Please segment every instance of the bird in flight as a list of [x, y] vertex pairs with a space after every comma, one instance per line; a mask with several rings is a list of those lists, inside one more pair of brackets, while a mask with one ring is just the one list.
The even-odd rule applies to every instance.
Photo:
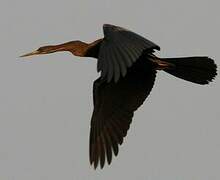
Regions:
[[93, 93], [94, 109], [91, 120], [90, 140], [89, 148], [90, 164], [96, 168], [99, 164], [102, 169], [104, 166], [105, 162], [111, 163], [113, 155], [117, 156], [119, 151], [119, 147], [123, 142], [133, 118], [134, 111], [141, 106], [149, 94], [154, 84], [157, 71], [164, 71], [176, 77], [201, 85], [207, 84], [213, 80], [217, 74], [217, 66], [211, 58], [204, 56], [189, 57], [169, 58], [160, 58], [154, 55], [155, 50], [160, 50], [160, 47], [154, 43], [135, 33], [124, 28], [108, 24], [103, 24], [104, 37], [93, 42], [89, 43], [78, 41], [72, 41], [57, 45], [44, 46], [30, 53], [26, 54], [20, 57], [45, 54], [63, 51], [70, 51], [74, 56], [87, 57], [92, 57], [97, 59], [97, 71], [100, 72], [100, 77], [94, 81], [93, 88]]

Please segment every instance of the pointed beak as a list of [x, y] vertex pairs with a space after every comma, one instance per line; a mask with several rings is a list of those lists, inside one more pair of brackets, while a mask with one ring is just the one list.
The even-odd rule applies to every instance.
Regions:
[[34, 51], [33, 52], [22, 55], [19, 57], [25, 57], [29, 56], [38, 55], [42, 54], [40, 51], [36, 50]]

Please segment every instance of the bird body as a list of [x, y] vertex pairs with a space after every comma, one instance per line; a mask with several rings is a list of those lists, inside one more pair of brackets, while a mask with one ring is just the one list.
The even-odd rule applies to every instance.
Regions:
[[90, 162], [96, 168], [99, 162], [102, 169], [106, 161], [110, 164], [112, 160], [113, 154], [117, 156], [119, 149], [119, 145], [123, 144], [123, 140], [126, 135], [131, 123], [134, 112], [137, 108], [141, 106], [153, 88], [157, 70], [162, 70], [184, 80], [199, 84], [207, 84], [213, 80], [216, 75], [217, 67], [213, 60], [207, 57], [199, 57], [163, 58], [158, 57], [153, 54], [155, 50], [160, 50], [160, 47], [154, 43], [131, 31], [114, 25], [105, 24], [103, 27], [104, 33], [104, 38], [99, 39], [91, 43], [87, 43], [79, 41], [72, 41], [57, 45], [40, 47], [37, 51], [23, 55], [22, 57], [34, 55], [45, 54], [61, 51], [68, 51], [77, 56], [84, 57], [92, 57], [98, 59], [97, 66], [97, 71], [101, 73], [100, 77], [93, 83], [93, 92], [94, 110], [92, 115], [90, 137]]

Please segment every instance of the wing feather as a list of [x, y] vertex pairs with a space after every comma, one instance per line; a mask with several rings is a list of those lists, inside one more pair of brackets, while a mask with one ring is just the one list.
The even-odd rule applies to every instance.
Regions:
[[112, 149], [111, 151], [112, 143], [111, 138], [109, 134], [110, 134], [107, 127], [105, 127], [103, 128], [105, 141], [106, 142], [105, 146], [107, 159], [108, 164], [112, 163], [111, 162], [112, 156]]
[[109, 165], [112, 160], [112, 153], [117, 156], [119, 149], [119, 145], [121, 145], [125, 136], [126, 136], [132, 120], [134, 111], [141, 105], [149, 94], [153, 86], [156, 74], [156, 72], [151, 66], [150, 61], [146, 61], [145, 59], [138, 59], [135, 63], [128, 71], [125, 77], [120, 79], [117, 83], [112, 82], [112, 81], [108, 83], [105, 79], [100, 78], [95, 81], [93, 87], [94, 109], [91, 122], [90, 141], [90, 163], [94, 165], [95, 169], [97, 167], [99, 162], [101, 169], [104, 165], [106, 159]]
[[[114, 74], [114, 78], [115, 82], [118, 81], [118, 80], [120, 76], [120, 68], [119, 63], [116, 58], [115, 54], [113, 50], [113, 47], [109, 47], [108, 52], [109, 52], [108, 57], [108, 61], [112, 61], [113, 66], [114, 68], [114, 72], [113, 70]], [[109, 75], [108, 80], [109, 83], [111, 81], [111, 77]]]
[[117, 61], [119, 65], [121, 74], [123, 77], [125, 76], [127, 72], [126, 63], [127, 62], [124, 62], [123, 54], [120, 54], [120, 53], [119, 49], [115, 49], [117, 48], [113, 46], [112, 49], [115, 56], [115, 59], [121, 59], [121, 61]]
[[125, 46], [127, 45], [125, 44], [122, 42], [121, 41], [122, 45], [121, 46], [117, 46], [118, 50], [121, 55], [122, 57], [123, 55], [123, 60], [127, 62], [124, 63], [128, 66], [126, 67], [131, 67], [132, 63], [133, 63], [132, 60], [134, 57], [133, 57], [131, 52], [132, 52], [129, 47]]
[[[117, 26], [106, 24], [103, 27], [104, 34], [104, 38], [100, 46], [100, 49], [98, 57], [98, 70], [104, 71], [101, 75], [104, 79], [106, 75], [105, 71], [110, 71], [107, 74], [107, 79], [109, 83], [113, 78], [116, 83], [120, 78], [120, 76], [125, 76], [128, 70], [124, 70], [130, 67], [138, 60], [145, 50], [146, 51], [152, 51], [155, 49], [160, 50], [160, 47], [154, 43], [133, 32], [123, 28]], [[107, 62], [112, 61], [113, 66], [112, 66]], [[105, 51], [106, 55], [104, 56], [103, 57], [104, 52], [102, 51]], [[103, 68], [107, 68], [107, 70], [105, 69]], [[113, 73], [111, 72], [114, 71]]]

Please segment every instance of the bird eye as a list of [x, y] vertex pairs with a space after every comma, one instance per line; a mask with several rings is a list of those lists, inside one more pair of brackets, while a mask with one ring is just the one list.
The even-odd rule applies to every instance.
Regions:
[[42, 46], [44, 47], [40, 47], [38, 50], [38, 51], [43, 52], [47, 51], [51, 49], [50, 46]]
[[45, 48], [42, 47], [38, 48], [38, 51], [43, 51], [43, 49]]

